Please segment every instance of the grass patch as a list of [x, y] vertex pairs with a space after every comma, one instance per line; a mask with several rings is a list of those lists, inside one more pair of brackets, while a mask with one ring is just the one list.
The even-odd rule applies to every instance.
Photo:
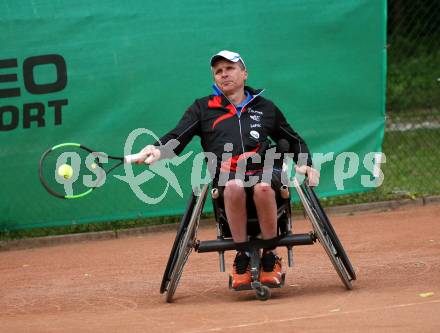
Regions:
[[425, 122], [440, 123], [440, 108], [438, 109], [425, 109], [411, 110], [407, 110], [396, 112], [388, 112], [387, 117], [387, 126], [394, 124], [405, 124], [409, 123], [414, 124], [421, 124]]
[[[423, 48], [418, 41], [399, 39], [395, 44], [398, 49], [391, 50], [388, 58], [387, 97], [387, 110], [399, 111], [404, 110], [433, 109], [440, 109], [440, 76], [438, 70], [440, 67], [440, 51], [437, 40], [426, 41], [432, 48]], [[414, 46], [418, 46], [417, 51]]]
[[407, 198], [413, 198], [431, 195], [440, 195], [440, 179], [437, 174], [438, 168], [440, 164], [440, 155], [437, 148], [440, 147], [440, 129], [419, 129], [407, 131], [390, 131], [386, 132], [383, 145], [383, 151], [386, 156], [386, 163], [382, 164], [382, 170], [384, 174], [384, 181], [382, 185], [376, 189], [370, 192], [347, 195], [325, 198], [321, 199], [323, 205], [328, 206], [348, 204], [353, 204]]
[[408, 192], [418, 196], [427, 195], [440, 194], [440, 180], [437, 175], [438, 167], [440, 164], [440, 155], [437, 150], [440, 144], [440, 129], [419, 129], [410, 131], [398, 132], [387, 132], [385, 137], [383, 149], [387, 157], [387, 161], [383, 168], [385, 179], [383, 186], [379, 188], [384, 194], [389, 193]]

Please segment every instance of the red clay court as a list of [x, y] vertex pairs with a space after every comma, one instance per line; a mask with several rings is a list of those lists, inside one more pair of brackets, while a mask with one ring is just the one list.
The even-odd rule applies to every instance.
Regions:
[[[351, 291], [345, 290], [321, 245], [295, 247], [295, 267], [287, 270], [286, 284], [283, 289], [273, 290], [271, 299], [265, 302], [256, 300], [254, 292], [234, 292], [227, 289], [227, 273], [219, 273], [217, 253], [202, 254], [192, 253], [186, 266], [172, 304], [167, 304], [159, 291], [162, 275], [174, 237], [174, 231], [152, 233], [141, 236], [30, 249], [0, 252], [0, 319], [2, 332], [253, 332], [440, 332], [440, 205], [432, 204], [425, 206], [409, 206], [388, 212], [355, 214], [351, 216], [331, 216], [332, 222], [355, 268], [358, 278]], [[199, 230], [198, 239], [215, 239], [214, 226], [204, 227]], [[309, 222], [297, 220], [294, 225], [295, 232], [307, 232], [311, 228]], [[227, 270], [232, 264], [233, 252], [227, 252]]]

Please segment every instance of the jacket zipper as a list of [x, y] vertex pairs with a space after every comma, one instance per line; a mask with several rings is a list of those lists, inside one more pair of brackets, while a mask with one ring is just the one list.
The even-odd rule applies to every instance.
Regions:
[[[236, 114], [238, 118], [239, 127], [242, 150], [242, 153], [245, 153], [244, 146], [242, 131], [240, 116], [241, 118], [241, 111], [239, 115], [238, 114], [234, 104], [223, 94], [223, 95], [234, 108], [236, 112]], [[242, 107], [242, 110], [257, 97], [262, 94], [264, 90], [261, 90], [257, 95], [253, 96], [251, 100]]]
[[238, 119], [240, 134], [241, 143], [242, 147], [242, 153], [244, 153], [245, 152], [244, 147], [243, 139], [242, 130], [240, 118], [241, 114], [241, 112], [239, 116], [238, 114]]

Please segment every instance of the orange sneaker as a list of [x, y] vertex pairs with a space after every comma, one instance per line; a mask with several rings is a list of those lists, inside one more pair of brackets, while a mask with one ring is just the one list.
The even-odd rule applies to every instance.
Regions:
[[280, 287], [283, 281], [282, 269], [282, 265], [281, 258], [276, 255], [272, 252], [267, 252], [262, 255], [261, 261], [261, 265], [262, 265], [260, 273], [260, 282], [265, 285], [272, 287]]
[[237, 252], [234, 262], [233, 266], [232, 279], [232, 283], [231, 285], [233, 289], [239, 290], [243, 288], [249, 287], [252, 281], [251, 276], [249, 262], [250, 264], [250, 258], [243, 252]]

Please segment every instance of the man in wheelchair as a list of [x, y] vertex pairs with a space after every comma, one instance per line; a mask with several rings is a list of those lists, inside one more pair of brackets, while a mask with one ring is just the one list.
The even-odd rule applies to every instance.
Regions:
[[[284, 201], [281, 197], [280, 189], [282, 188], [281, 173], [280, 167], [269, 170], [249, 170], [247, 167], [245, 172], [239, 175], [235, 172], [228, 173], [230, 179], [222, 186], [221, 181], [216, 178], [213, 182], [213, 188], [219, 192], [215, 202], [217, 218], [217, 222], [223, 218], [222, 213], [225, 213], [224, 219], [228, 225], [231, 236], [238, 249], [246, 245], [250, 237], [257, 237], [268, 241], [277, 239], [278, 233], [278, 218], [277, 214], [278, 208]], [[259, 283], [272, 287], [279, 287], [282, 282], [282, 261], [274, 246], [262, 248], [259, 278]], [[250, 255], [248, 251], [238, 250], [234, 260], [231, 281], [231, 287], [236, 290], [249, 289], [252, 279], [250, 268]]]
[[[290, 152], [296, 164], [296, 171], [307, 175], [311, 186], [316, 185], [319, 179], [319, 173], [313, 168], [308, 147], [304, 141], [287, 122], [283, 114], [274, 103], [262, 96], [263, 90], [257, 90], [245, 85], [248, 75], [247, 69], [241, 56], [237, 53], [224, 50], [213, 56], [210, 61], [214, 83], [214, 94], [196, 100], [187, 110], [174, 129], [163, 136], [155, 144], [146, 146], [141, 152], [143, 157], [137, 162], [154, 163], [157, 159], [178, 155], [196, 134], [200, 137], [203, 150], [212, 157], [215, 162], [210, 170], [213, 177], [213, 187], [217, 189], [224, 202], [224, 207], [233, 241], [237, 246], [248, 241], [247, 223], [248, 219], [247, 202], [251, 197], [255, 207], [261, 233], [260, 237], [265, 240], [274, 239], [277, 235], [277, 195], [282, 185], [280, 171], [272, 168], [268, 169], [265, 159], [266, 153], [271, 147], [271, 138], [275, 143], [282, 139], [287, 140]], [[282, 261], [275, 248], [263, 248], [261, 259], [260, 283], [276, 287], [281, 283], [282, 269]], [[232, 275], [232, 287], [238, 290], [251, 283], [250, 263], [249, 252], [238, 250], [234, 261]], [[298, 159], [301, 153], [303, 158]]]

